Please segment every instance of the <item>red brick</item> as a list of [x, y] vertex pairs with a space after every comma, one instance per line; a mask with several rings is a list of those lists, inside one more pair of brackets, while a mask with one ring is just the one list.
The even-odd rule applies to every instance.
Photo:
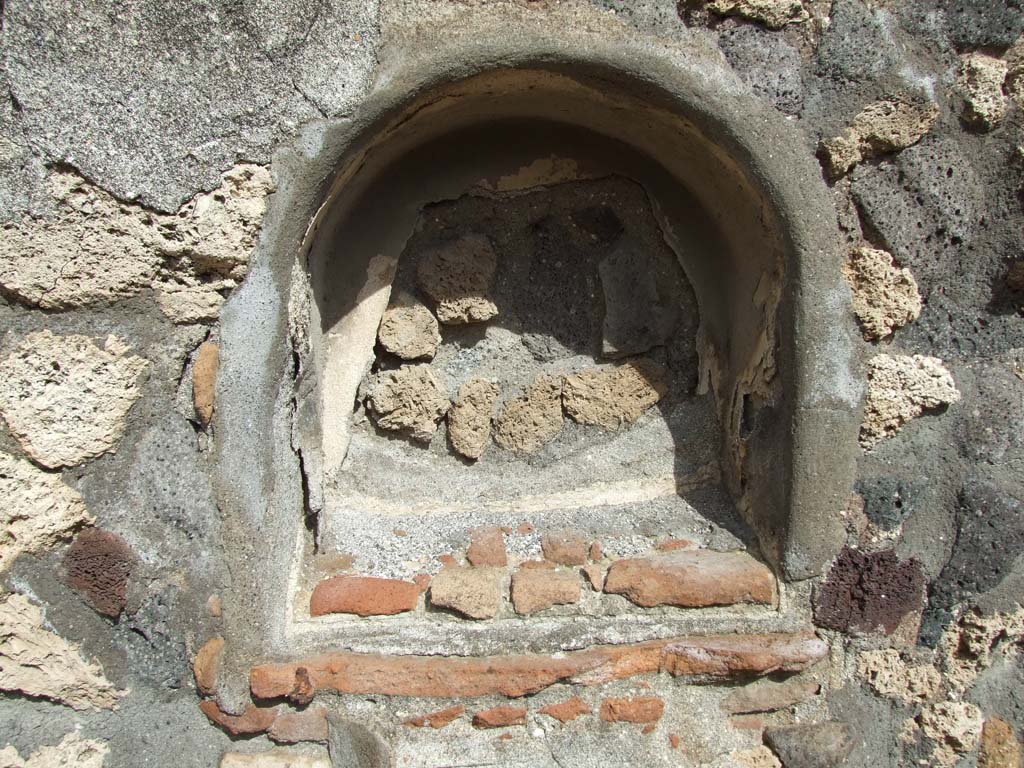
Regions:
[[658, 551], [665, 552], [694, 549], [696, 546], [692, 541], [685, 539], [668, 538], [658, 542], [655, 547]]
[[669, 742], [672, 749], [678, 749], [680, 745], [680, 737], [675, 733], [669, 733], [668, 738]]
[[196, 415], [204, 426], [208, 426], [213, 418], [214, 411], [216, 378], [219, 366], [219, 349], [217, 344], [208, 341], [202, 343], [198, 349], [193, 367], [193, 404]]
[[443, 567], [451, 567], [455, 566], [459, 563], [454, 556], [449, 553], [438, 555], [437, 559], [441, 563]]
[[466, 556], [470, 564], [474, 566], [486, 566], [503, 567], [507, 565], [508, 561], [502, 530], [497, 527], [478, 528], [471, 533], [469, 545]]
[[513, 574], [511, 582], [511, 598], [516, 612], [522, 615], [528, 615], [542, 611], [557, 605], [572, 604], [580, 599], [580, 586], [579, 579], [575, 573], [566, 571], [551, 571], [536, 569], [524, 569]]
[[582, 565], [587, 562], [588, 545], [581, 532], [568, 530], [553, 532], [542, 537], [542, 549], [544, 557], [549, 561], [563, 565], [575, 566]]
[[266, 708], [248, 704], [241, 715], [231, 715], [222, 711], [214, 700], [207, 699], [199, 703], [200, 708], [211, 722], [233, 736], [251, 735], [264, 732], [271, 727], [277, 716], [277, 707]]
[[126, 541], [114, 533], [88, 527], [76, 536], [63, 561], [64, 581], [81, 594], [98, 613], [117, 619], [126, 604], [127, 586], [136, 558]]
[[315, 587], [310, 603], [310, 612], [313, 617], [333, 613], [348, 613], [362, 616], [389, 615], [415, 610], [420, 593], [420, 587], [412, 582], [383, 578], [340, 575], [322, 581]]
[[216, 691], [220, 668], [222, 653], [225, 642], [222, 637], [217, 636], [210, 639], [197, 651], [193, 663], [193, 672], [197, 687], [202, 696], [212, 696]]
[[664, 711], [664, 701], [657, 697], [640, 697], [626, 698], [607, 698], [603, 700], [600, 709], [600, 719], [610, 722], [655, 723], [661, 719]]
[[664, 648], [663, 668], [674, 676], [699, 676], [724, 677], [768, 674], [774, 672], [798, 672], [827, 656], [828, 645], [812, 635], [781, 635], [729, 635], [695, 638], [670, 643]]
[[268, 731], [269, 738], [278, 743], [323, 742], [328, 741], [328, 724], [325, 710], [319, 707], [298, 711], [287, 711], [279, 714]]
[[582, 699], [577, 696], [560, 703], [547, 705], [538, 710], [540, 714], [548, 715], [562, 723], [571, 721], [582, 715], [590, 714], [592, 710]]
[[465, 707], [460, 704], [425, 715], [413, 717], [404, 721], [405, 725], [416, 727], [424, 727], [428, 726], [434, 729], [439, 729], [446, 726], [463, 715], [465, 711]]
[[699, 550], [676, 552], [666, 555], [617, 561], [611, 565], [606, 576], [604, 592], [624, 595], [632, 602], [643, 607], [670, 605], [685, 607], [699, 607], [745, 603], [771, 604], [774, 600], [775, 578], [768, 568], [746, 553], [722, 553]]
[[526, 725], [526, 708], [503, 705], [479, 712], [473, 718], [472, 723], [475, 728], [484, 729]]

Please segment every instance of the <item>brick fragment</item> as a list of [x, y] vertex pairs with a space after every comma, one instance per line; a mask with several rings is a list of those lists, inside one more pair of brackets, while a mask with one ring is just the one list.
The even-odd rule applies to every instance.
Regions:
[[197, 687], [202, 696], [212, 696], [216, 691], [220, 668], [222, 653], [225, 642], [223, 638], [218, 635], [206, 641], [197, 652], [193, 664], [193, 672]]
[[563, 565], [575, 566], [587, 563], [588, 545], [580, 531], [564, 530], [550, 533], [543, 536], [541, 544], [544, 557], [549, 561]]
[[526, 725], [526, 708], [503, 705], [479, 712], [474, 716], [472, 722], [473, 726], [479, 729], [485, 729]]
[[588, 552], [589, 559], [595, 563], [599, 562], [603, 557], [603, 549], [602, 544], [598, 541], [593, 541], [590, 545]]
[[460, 717], [465, 713], [465, 707], [460, 704], [425, 715], [411, 717], [404, 721], [404, 725], [415, 727], [430, 727], [434, 729], [441, 729]]
[[664, 712], [664, 701], [658, 697], [624, 697], [622, 698], [607, 698], [602, 701], [599, 714], [601, 719], [610, 722], [655, 723], [660, 720]]
[[214, 414], [216, 378], [219, 366], [219, 348], [217, 344], [208, 341], [202, 343], [198, 349], [193, 367], [193, 403], [195, 414], [204, 426], [208, 426], [211, 422]]
[[322, 581], [315, 587], [310, 603], [310, 612], [313, 617], [333, 613], [348, 613], [362, 616], [389, 615], [415, 610], [420, 592], [419, 586], [412, 582], [383, 578], [340, 575]]
[[571, 604], [577, 602], [580, 596], [580, 583], [576, 574], [568, 571], [537, 569], [521, 569], [512, 576], [511, 591], [512, 602], [516, 612], [522, 615], [528, 615], [551, 608], [555, 605]]
[[800, 671], [825, 657], [828, 652], [827, 644], [812, 635], [725, 635], [696, 638], [671, 643], [665, 647], [663, 655], [663, 668], [674, 676], [696, 676], [725, 677], [769, 674], [773, 672], [793, 672]]
[[200, 709], [212, 723], [233, 736], [253, 735], [267, 731], [274, 722], [277, 716], [277, 707], [258, 707], [252, 704], [248, 704], [241, 715], [233, 715], [223, 712], [214, 700], [208, 699], [200, 702]]
[[669, 742], [672, 749], [679, 749], [680, 745], [680, 737], [675, 733], [669, 733], [668, 738]]
[[641, 558], [620, 560], [610, 565], [603, 588], [606, 593], [623, 595], [632, 602], [643, 607], [670, 605], [685, 607], [699, 607], [745, 603], [772, 604], [775, 594], [775, 580], [770, 570], [748, 554], [741, 552], [724, 553], [700, 550], [674, 552], [670, 554]]
[[589, 564], [582, 567], [582, 571], [593, 590], [599, 592], [603, 589], [604, 583], [604, 571], [602, 566], [598, 564]]
[[325, 743], [328, 739], [328, 725], [325, 708], [317, 707], [299, 711], [287, 711], [278, 715], [268, 731], [268, 736], [277, 743], [287, 743], [314, 742]]
[[564, 724], [575, 719], [580, 716], [591, 713], [591, 708], [580, 697], [576, 696], [557, 704], [549, 704], [539, 709], [539, 713], [549, 716]]
[[470, 534], [470, 542], [467, 552], [467, 559], [472, 566], [486, 566], [503, 567], [507, 565], [508, 561], [502, 529], [495, 526], [476, 529]]

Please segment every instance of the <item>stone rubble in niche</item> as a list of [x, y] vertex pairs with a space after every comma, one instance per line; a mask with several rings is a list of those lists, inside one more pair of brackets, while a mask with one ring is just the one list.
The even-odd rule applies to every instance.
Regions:
[[26, 759], [21, 757], [13, 745], [0, 749], [0, 768], [102, 768], [106, 757], [109, 753], [109, 746], [99, 741], [85, 738], [77, 732], [71, 732], [62, 738], [58, 744], [51, 746], [43, 746], [36, 750]]
[[706, 5], [714, 13], [725, 16], [738, 16], [758, 22], [773, 30], [778, 30], [789, 24], [806, 22], [810, 17], [801, 0], [714, 0]]
[[562, 392], [563, 382], [561, 377], [541, 375], [529, 386], [523, 394], [506, 402], [496, 422], [495, 440], [500, 447], [513, 452], [523, 454], [535, 453], [556, 437], [562, 428]]
[[868, 388], [860, 437], [861, 446], [868, 451], [883, 439], [897, 434], [904, 424], [928, 410], [959, 402], [961, 396], [951, 375], [940, 359], [921, 355], [903, 356], [881, 354], [874, 357], [869, 364]]
[[842, 268], [853, 294], [853, 309], [860, 323], [864, 339], [877, 340], [890, 336], [896, 329], [918, 318], [922, 307], [922, 301], [916, 281], [908, 269], [895, 266], [892, 255], [885, 251], [861, 246], [853, 250]]
[[0, 601], [0, 690], [49, 699], [77, 710], [96, 708], [112, 709], [126, 692], [118, 690], [106, 679], [99, 665], [82, 659], [78, 647], [45, 628], [42, 611], [21, 594], [10, 594]]
[[443, 384], [428, 364], [404, 365], [394, 371], [384, 371], [376, 375], [370, 385], [370, 393], [367, 399], [368, 410], [379, 428], [400, 432], [419, 442], [429, 443], [435, 432], [439, 422], [449, 410], [450, 403]]
[[45, 309], [65, 310], [107, 304], [139, 294], [152, 286], [161, 310], [176, 323], [208, 322], [216, 318], [223, 300], [222, 292], [235, 287], [246, 271], [249, 255], [254, 248], [272, 183], [269, 171], [260, 165], [241, 164], [224, 173], [220, 188], [189, 201], [174, 215], [159, 214], [132, 203], [122, 203], [70, 170], [54, 172], [49, 180], [55, 213], [46, 219], [29, 217], [5, 226], [0, 241], [0, 286], [23, 303]]
[[453, 449], [466, 458], [474, 460], [480, 458], [490, 441], [492, 416], [500, 393], [498, 385], [483, 378], [472, 378], [464, 383], [459, 389], [448, 415], [448, 433]]
[[397, 296], [383, 314], [378, 331], [378, 341], [386, 351], [404, 360], [429, 359], [433, 358], [441, 341], [441, 337], [437, 320], [429, 309], [409, 294], [403, 292]]
[[417, 278], [420, 287], [435, 304], [437, 319], [444, 324], [459, 324], [485, 322], [497, 316], [498, 310], [489, 293], [497, 266], [497, 257], [489, 240], [483, 235], [473, 234], [464, 236], [424, 255], [417, 268]]
[[644, 245], [624, 236], [619, 241], [610, 254], [597, 264], [604, 301], [604, 316], [602, 324], [602, 352], [605, 357], [616, 358], [644, 353], [666, 342], [678, 321], [678, 307], [673, 307], [669, 291], [660, 285], [656, 259]]
[[64, 483], [59, 473], [44, 472], [28, 462], [0, 452], [0, 492], [5, 502], [0, 508], [0, 574], [22, 553], [40, 554], [71, 535], [76, 528], [93, 522], [79, 493]]
[[599, 426], [611, 430], [617, 430], [636, 421], [643, 413], [660, 401], [667, 391], [664, 372], [661, 367], [649, 360], [640, 359], [610, 368], [590, 368], [565, 378], [563, 383], [562, 400], [567, 415], [579, 423]]
[[1003, 84], [1008, 72], [1008, 65], [1006, 61], [980, 53], [975, 52], [961, 56], [960, 66], [956, 83], [956, 90], [963, 102], [962, 117], [969, 125], [986, 131], [992, 129], [1001, 122], [1006, 112], [1006, 98], [1003, 92]]
[[49, 329], [29, 334], [0, 366], [0, 413], [24, 451], [36, 462], [50, 469], [76, 465], [115, 449], [125, 429], [128, 411], [141, 394], [139, 378], [149, 365], [146, 360], [130, 354], [127, 345], [116, 336], [109, 336], [101, 349], [88, 336], [55, 336]]

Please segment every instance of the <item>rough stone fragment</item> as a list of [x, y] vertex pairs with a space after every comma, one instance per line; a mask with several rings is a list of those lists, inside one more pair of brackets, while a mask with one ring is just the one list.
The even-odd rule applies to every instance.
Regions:
[[1006, 53], [1005, 58], [1008, 67], [1004, 86], [1007, 94], [1019, 110], [1024, 110], [1024, 35], [1022, 35]]
[[732, 751], [729, 756], [738, 768], [784, 768], [775, 755], [767, 746], [760, 746], [752, 749]]
[[441, 341], [441, 337], [437, 320], [428, 308], [409, 295], [403, 293], [398, 296], [383, 314], [378, 331], [378, 341], [385, 350], [405, 360], [428, 359], [433, 358]]
[[315, 586], [310, 602], [310, 615], [317, 616], [333, 613], [348, 613], [362, 616], [389, 615], [415, 610], [420, 592], [419, 586], [413, 582], [385, 578], [339, 575], [322, 581]]
[[812, 635], [778, 635], [726, 635], [671, 642], [665, 647], [662, 662], [663, 668], [674, 676], [701, 676], [718, 677], [763, 675], [775, 672], [798, 672], [818, 662], [828, 654], [828, 645]]
[[562, 427], [562, 378], [541, 375], [529, 386], [524, 394], [505, 403], [496, 423], [495, 440], [504, 449], [523, 454], [534, 453], [557, 436]]
[[648, 409], [660, 401], [667, 391], [664, 374], [660, 367], [648, 360], [636, 360], [611, 368], [593, 368], [565, 378], [562, 393], [563, 404], [567, 414], [579, 423], [597, 425], [613, 431], [634, 422]]
[[199, 706], [210, 722], [219, 727], [232, 736], [241, 736], [252, 735], [265, 732], [272, 726], [278, 714], [278, 707], [259, 707], [253, 704], [247, 704], [241, 715], [232, 715], [224, 712], [220, 709], [215, 700], [208, 699], [200, 702]]
[[328, 739], [328, 723], [325, 709], [321, 707], [311, 707], [301, 711], [286, 711], [279, 714], [274, 721], [268, 731], [269, 738], [278, 743], [285, 743], [316, 742], [325, 743]]
[[0, 452], [0, 495], [5, 500], [0, 507], [0, 572], [4, 572], [21, 553], [39, 554], [69, 536], [77, 527], [93, 522], [79, 493], [65, 484], [59, 474], [43, 472], [30, 463]]
[[878, 649], [864, 652], [859, 655], [857, 668], [859, 676], [866, 680], [874, 691], [884, 696], [898, 700], [908, 705], [923, 702], [933, 698], [938, 694], [941, 681], [938, 671], [932, 665], [909, 665], [902, 658], [899, 652], [893, 649]]
[[605, 698], [601, 703], [599, 715], [602, 720], [610, 722], [654, 723], [660, 720], [664, 712], [664, 701], [657, 697], [624, 697], [622, 698]]
[[214, 414], [216, 381], [219, 364], [219, 348], [217, 344], [208, 341], [201, 344], [198, 349], [193, 367], [193, 402], [195, 413], [204, 426], [208, 426], [211, 422]]
[[374, 381], [367, 403], [370, 412], [379, 428], [403, 433], [418, 441], [429, 443], [437, 428], [438, 423], [449, 409], [450, 403], [444, 387], [428, 364], [402, 365], [398, 370], [382, 372]]
[[204, 643], [196, 653], [193, 663], [193, 672], [197, 688], [200, 694], [204, 696], [212, 696], [216, 693], [223, 650], [225, 641], [223, 637], [215, 636]]
[[448, 414], [448, 434], [453, 448], [461, 455], [470, 459], [477, 459], [482, 455], [488, 444], [491, 432], [491, 424], [497, 400], [500, 393], [499, 387], [494, 383], [481, 378], [473, 378], [464, 383], [460, 388]]
[[82, 594], [97, 612], [112, 618], [118, 617], [126, 604], [128, 581], [136, 558], [127, 542], [115, 533], [88, 527], [76, 536], [63, 561], [64, 579], [67, 584]]
[[604, 570], [602, 566], [598, 564], [589, 564], [583, 566], [581, 570], [594, 591], [599, 592], [603, 590], [605, 578]]
[[580, 596], [580, 583], [575, 573], [564, 571], [540, 569], [522, 569], [513, 574], [511, 584], [511, 597], [516, 612], [522, 615], [528, 615], [545, 610], [555, 605], [571, 604], [577, 602]]
[[659, 286], [659, 277], [655, 258], [648, 247], [627, 237], [619, 240], [610, 254], [597, 265], [604, 298], [604, 310], [602, 352], [606, 357], [615, 358], [643, 353], [666, 342], [678, 322], [678, 309], [669, 293]]
[[810, 17], [801, 0], [715, 0], [706, 6], [712, 11], [722, 16], [737, 16], [759, 22], [770, 29], [780, 29], [788, 24], [806, 22]]
[[916, 559], [900, 560], [892, 550], [869, 553], [844, 547], [818, 590], [814, 602], [815, 623], [819, 626], [844, 632], [856, 631], [867, 632], [881, 631], [890, 635], [909, 612], [920, 609], [923, 597], [924, 578], [920, 563]]
[[1003, 84], [1008, 72], [1008, 63], [1000, 59], [980, 53], [975, 52], [962, 55], [956, 85], [957, 92], [963, 101], [963, 118], [969, 125], [985, 130], [990, 130], [1000, 123], [1005, 115], [1007, 106], [1003, 90]]
[[42, 612], [20, 594], [11, 594], [0, 600], [0, 690], [50, 699], [78, 710], [93, 708], [113, 708], [124, 692], [119, 691], [105, 678], [98, 664], [88, 662], [81, 657], [78, 647], [44, 628]]
[[877, 340], [890, 335], [897, 329], [917, 318], [921, 310], [922, 302], [916, 281], [908, 269], [896, 267], [890, 254], [885, 251], [864, 247], [854, 249], [843, 269], [844, 273], [853, 293], [853, 309], [860, 323], [865, 340]]
[[464, 236], [424, 255], [418, 264], [417, 275], [419, 287], [434, 301], [438, 320], [445, 324], [461, 324], [487, 321], [498, 315], [498, 309], [488, 294], [497, 268], [497, 258], [489, 241], [485, 236], [473, 234]]
[[429, 727], [435, 729], [441, 729], [460, 717], [465, 713], [465, 707], [459, 704], [425, 715], [412, 717], [404, 721], [404, 724], [415, 727]]
[[766, 680], [739, 688], [725, 697], [720, 706], [728, 714], [747, 714], [777, 711], [800, 703], [818, 692], [820, 686], [817, 682], [792, 679], [781, 682]]
[[1021, 745], [1014, 733], [1012, 726], [1005, 721], [995, 716], [991, 716], [985, 720], [982, 731], [980, 752], [978, 762], [978, 768], [1020, 768], [1022, 754]]
[[194, 284], [180, 282], [177, 275], [170, 275], [156, 285], [156, 302], [162, 313], [176, 324], [182, 325], [208, 323], [216, 321], [225, 302], [225, 293], [237, 285], [235, 281], [227, 280]]
[[71, 732], [62, 738], [60, 742], [53, 746], [43, 746], [36, 750], [26, 759], [22, 759], [15, 748], [10, 746], [0, 750], [0, 768], [102, 768], [109, 749], [107, 745], [96, 740], [86, 739], [76, 732]]
[[821, 142], [821, 152], [830, 176], [836, 178], [843, 175], [859, 162], [906, 148], [918, 142], [931, 128], [938, 116], [938, 107], [932, 103], [921, 103], [904, 95], [870, 104], [855, 117], [851, 126], [838, 136]]
[[503, 532], [500, 527], [492, 526], [477, 529], [471, 532], [469, 545], [466, 556], [470, 564], [474, 566], [485, 566], [502, 567], [506, 566], [508, 561]]
[[218, 768], [332, 768], [332, 762], [326, 750], [321, 754], [313, 754], [301, 753], [286, 749], [276, 748], [265, 752], [255, 753], [224, 753]]
[[540, 708], [537, 712], [551, 717], [564, 724], [586, 714], [590, 714], [592, 710], [580, 697], [575, 696], [567, 700], [556, 704], [550, 704]]
[[743, 552], [722, 553], [705, 550], [682, 550], [663, 555], [616, 561], [610, 566], [605, 579], [604, 592], [611, 594], [621, 594], [634, 603], [643, 607], [670, 605], [685, 607], [700, 607], [741, 603], [772, 604], [775, 596], [775, 580], [769, 568]]
[[441, 570], [432, 580], [430, 590], [430, 601], [432, 605], [453, 610], [469, 618], [478, 619], [494, 618], [501, 603], [501, 594], [498, 582], [500, 572], [491, 568], [448, 567]]
[[[137, 294], [154, 284], [160, 292], [163, 285], [202, 288], [213, 277], [223, 289], [232, 287], [244, 276], [248, 259], [255, 243], [271, 184], [269, 170], [256, 165], [239, 165], [224, 174], [220, 188], [189, 201], [174, 215], [161, 215], [134, 204], [121, 203], [73, 172], [57, 172], [49, 178], [55, 206], [52, 218], [25, 218], [4, 228], [4, 237], [0, 239], [0, 286], [28, 305], [60, 310], [108, 303]], [[175, 304], [161, 302], [161, 308], [175, 319]]]
[[124, 432], [128, 412], [141, 393], [138, 379], [149, 363], [141, 358], [129, 355], [127, 346], [118, 338], [109, 335], [103, 348], [97, 347], [89, 337], [74, 335], [61, 337], [44, 330], [28, 335], [0, 366], [0, 412], [24, 451], [37, 462], [48, 468], [76, 465], [114, 449]]
[[981, 737], [983, 720], [981, 711], [973, 704], [961, 701], [943, 701], [923, 707], [920, 717], [921, 728], [925, 736], [940, 744], [944, 744], [958, 753], [971, 752], [976, 746]]
[[526, 725], [526, 708], [503, 705], [476, 713], [471, 721], [474, 727], [484, 729]]
[[850, 728], [845, 723], [833, 722], [803, 724], [765, 730], [764, 738], [767, 744], [778, 756], [785, 767], [814, 768], [838, 768], [843, 765], [855, 745], [855, 741]]
[[975, 609], [966, 611], [949, 627], [940, 640], [940, 665], [946, 687], [954, 693], [962, 693], [970, 688], [984, 671], [990, 668], [998, 658], [1001, 650], [1024, 645], [1024, 607], [1019, 607], [1010, 613], [996, 612], [985, 616]]
[[580, 531], [564, 530], [549, 533], [544, 535], [541, 542], [542, 551], [546, 560], [563, 565], [573, 566], [586, 564], [587, 558], [587, 542]]
[[869, 366], [868, 388], [860, 437], [861, 446], [868, 450], [884, 438], [894, 436], [905, 423], [928, 410], [959, 402], [960, 395], [952, 376], [939, 359], [920, 355], [902, 356], [879, 354], [871, 360]]

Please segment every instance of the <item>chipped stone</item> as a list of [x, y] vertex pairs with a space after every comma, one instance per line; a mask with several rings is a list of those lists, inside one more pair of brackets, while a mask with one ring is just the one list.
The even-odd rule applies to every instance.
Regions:
[[981, 743], [978, 762], [978, 768], [1020, 768], [1022, 754], [1021, 745], [1017, 738], [1011, 725], [998, 717], [993, 716], [986, 719], [982, 730]]
[[903, 356], [881, 354], [874, 357], [869, 364], [868, 388], [860, 437], [861, 446], [868, 450], [884, 438], [894, 436], [905, 423], [928, 410], [959, 402], [960, 395], [952, 376], [940, 359], [921, 355]]
[[57, 745], [40, 747], [26, 759], [22, 759], [13, 745], [0, 750], [0, 768], [101, 768], [110, 749], [102, 742], [85, 738], [76, 732], [68, 733]]
[[865, 340], [877, 340], [890, 336], [896, 329], [918, 318], [922, 307], [922, 301], [916, 281], [908, 269], [896, 267], [891, 255], [885, 251], [863, 247], [853, 250], [843, 270], [853, 294], [853, 309], [860, 323]]
[[717, 14], [725, 16], [738, 16], [761, 23], [770, 29], [780, 29], [791, 23], [801, 23], [807, 21], [810, 17], [801, 0], [715, 0], [707, 5], [709, 9]]
[[760, 746], [752, 749], [738, 750], [732, 752], [729, 756], [737, 768], [783, 768], [777, 757], [771, 751], [767, 746]]
[[130, 355], [123, 341], [111, 335], [101, 349], [90, 338], [78, 335], [56, 336], [47, 329], [28, 335], [0, 366], [0, 413], [24, 451], [38, 463], [48, 468], [76, 465], [115, 449], [125, 429], [128, 412], [141, 393], [139, 378], [149, 363], [141, 358]]
[[819, 626], [844, 632], [882, 632], [889, 635], [896, 631], [905, 616], [920, 609], [923, 598], [924, 578], [920, 562], [913, 557], [903, 561], [891, 549], [871, 553], [844, 547], [816, 593], [814, 604], [815, 623]]
[[655, 723], [660, 720], [664, 712], [665, 705], [663, 699], [656, 697], [623, 697], [615, 698], [604, 698], [601, 704], [599, 713], [600, 719], [609, 722]]
[[331, 768], [332, 762], [326, 749], [315, 754], [310, 754], [306, 751], [300, 752], [283, 748], [276, 748], [268, 751], [256, 753], [224, 753], [218, 768]]
[[496, 526], [476, 529], [470, 533], [470, 542], [466, 555], [468, 562], [474, 566], [486, 566], [503, 567], [507, 565], [508, 559], [502, 529]]
[[812, 635], [771, 634], [767, 635], [730, 635], [712, 636], [696, 639], [675, 641], [665, 646], [662, 659], [662, 668], [674, 676], [688, 676], [718, 678], [736, 676], [766, 675], [775, 672], [799, 672], [828, 656], [828, 644]]
[[578, 423], [597, 425], [614, 431], [634, 422], [648, 409], [660, 401], [667, 391], [663, 370], [651, 361], [637, 360], [611, 368], [593, 368], [565, 378], [563, 386], [562, 397], [566, 413]]
[[843, 765], [855, 745], [855, 740], [849, 726], [844, 723], [830, 722], [802, 724], [770, 729], [765, 731], [764, 737], [767, 744], [778, 756], [784, 766], [805, 766], [809, 768], [838, 768]]
[[392, 615], [415, 610], [421, 591], [417, 583], [394, 579], [345, 575], [339, 575], [319, 582], [314, 589], [310, 601], [310, 616], [319, 616], [335, 613], [342, 613], [366, 616]]
[[627, 237], [619, 240], [610, 255], [597, 264], [604, 298], [604, 310], [602, 352], [606, 357], [615, 358], [644, 353], [656, 346], [663, 345], [670, 336], [678, 321], [678, 308], [664, 288], [660, 288], [657, 266], [648, 247]]
[[800, 703], [817, 693], [821, 686], [817, 682], [801, 680], [797, 678], [778, 682], [766, 680], [739, 688], [728, 695], [721, 703], [722, 710], [730, 714], [747, 714], [777, 711]]
[[537, 378], [522, 395], [506, 402], [496, 422], [495, 441], [504, 449], [523, 454], [534, 453], [557, 436], [562, 427], [562, 378], [543, 375]]
[[599, 592], [603, 590], [605, 578], [603, 567], [598, 564], [589, 564], [583, 566], [581, 569], [588, 582], [593, 590]]
[[498, 309], [488, 294], [497, 268], [497, 257], [489, 241], [485, 236], [473, 234], [462, 237], [424, 255], [418, 265], [417, 274], [418, 284], [430, 299], [434, 301], [437, 318], [443, 324], [462, 324], [488, 321], [498, 314]]
[[930, 700], [938, 694], [941, 682], [939, 672], [932, 665], [910, 665], [905, 662], [898, 651], [891, 649], [878, 649], [864, 652], [859, 655], [857, 666], [858, 675], [867, 681], [871, 688], [881, 695], [897, 700], [909, 705]]
[[545, 559], [551, 562], [563, 565], [573, 566], [586, 564], [588, 545], [586, 540], [581, 532], [572, 530], [563, 530], [549, 533], [543, 536], [541, 542], [542, 551]]
[[128, 581], [136, 558], [127, 542], [112, 532], [88, 528], [76, 537], [63, 560], [64, 579], [67, 584], [83, 595], [96, 611], [111, 618], [117, 618], [126, 605]]
[[65, 484], [59, 474], [44, 472], [28, 462], [0, 452], [0, 493], [5, 501], [0, 507], [0, 572], [4, 572], [21, 553], [40, 554], [70, 536], [77, 527], [93, 522], [79, 493]]
[[473, 716], [472, 724], [475, 728], [486, 729], [526, 725], [526, 708], [503, 705], [479, 712]]
[[748, 554], [740, 552], [722, 553], [704, 550], [684, 551], [650, 557], [618, 560], [611, 565], [606, 576], [604, 591], [610, 594], [621, 594], [634, 603], [643, 607], [670, 605], [685, 607], [703, 607], [715, 605], [730, 605], [744, 602], [770, 604], [774, 601], [775, 581], [770, 570]]
[[963, 118], [969, 125], [985, 130], [990, 130], [1000, 123], [1005, 115], [1007, 106], [1002, 87], [1008, 73], [1008, 65], [1006, 61], [980, 53], [974, 52], [961, 56], [956, 89], [963, 102]]
[[568, 571], [540, 569], [522, 569], [513, 574], [511, 584], [511, 595], [514, 608], [521, 615], [530, 615], [547, 609], [556, 605], [572, 604], [578, 601], [580, 596], [580, 583], [575, 573]]
[[455, 400], [448, 414], [448, 433], [452, 446], [460, 455], [473, 460], [478, 459], [484, 452], [489, 442], [491, 431], [491, 424], [497, 400], [500, 393], [499, 387], [494, 383], [482, 378], [474, 378], [465, 382], [459, 389]]
[[386, 351], [405, 360], [432, 359], [436, 353], [441, 340], [438, 322], [429, 309], [409, 294], [401, 293], [393, 300], [392, 304], [383, 314], [378, 331], [378, 341]]
[[21, 594], [10, 594], [0, 600], [0, 690], [49, 699], [77, 710], [93, 708], [113, 708], [124, 692], [116, 690], [106, 678], [98, 665], [82, 658], [77, 645], [71, 644], [43, 626], [42, 611]]
[[379, 373], [373, 383], [367, 403], [369, 411], [379, 428], [406, 434], [416, 441], [429, 443], [435, 432], [439, 421], [444, 417], [450, 405], [445, 388], [428, 364], [402, 365], [398, 370]]
[[212, 696], [216, 693], [220, 672], [221, 660], [225, 643], [224, 637], [215, 636], [204, 643], [196, 653], [193, 663], [193, 673], [197, 688], [200, 694], [204, 696]]
[[937, 743], [944, 744], [959, 754], [969, 752], [976, 747], [981, 737], [983, 720], [981, 711], [973, 704], [961, 701], [945, 701], [925, 706], [921, 711], [920, 724], [924, 735]]
[[205, 427], [211, 423], [214, 414], [216, 379], [219, 366], [219, 348], [217, 344], [208, 341], [201, 344], [197, 351], [193, 368], [193, 403], [195, 412], [200, 421]]
[[279, 714], [274, 721], [268, 731], [269, 738], [275, 742], [291, 744], [305, 742], [326, 742], [329, 736], [326, 710], [322, 707], [311, 707], [301, 711], [286, 711]]
[[432, 605], [453, 610], [467, 617], [475, 619], [486, 619], [495, 617], [501, 602], [501, 594], [498, 584], [500, 573], [497, 569], [487, 568], [448, 567], [441, 570], [432, 580], [430, 590], [430, 601]]
[[861, 161], [904, 149], [918, 142], [931, 128], [938, 116], [938, 107], [931, 102], [923, 103], [904, 96], [875, 102], [867, 106], [854, 118], [852, 126], [836, 137], [822, 141], [821, 150], [830, 176], [836, 178], [844, 174]]

